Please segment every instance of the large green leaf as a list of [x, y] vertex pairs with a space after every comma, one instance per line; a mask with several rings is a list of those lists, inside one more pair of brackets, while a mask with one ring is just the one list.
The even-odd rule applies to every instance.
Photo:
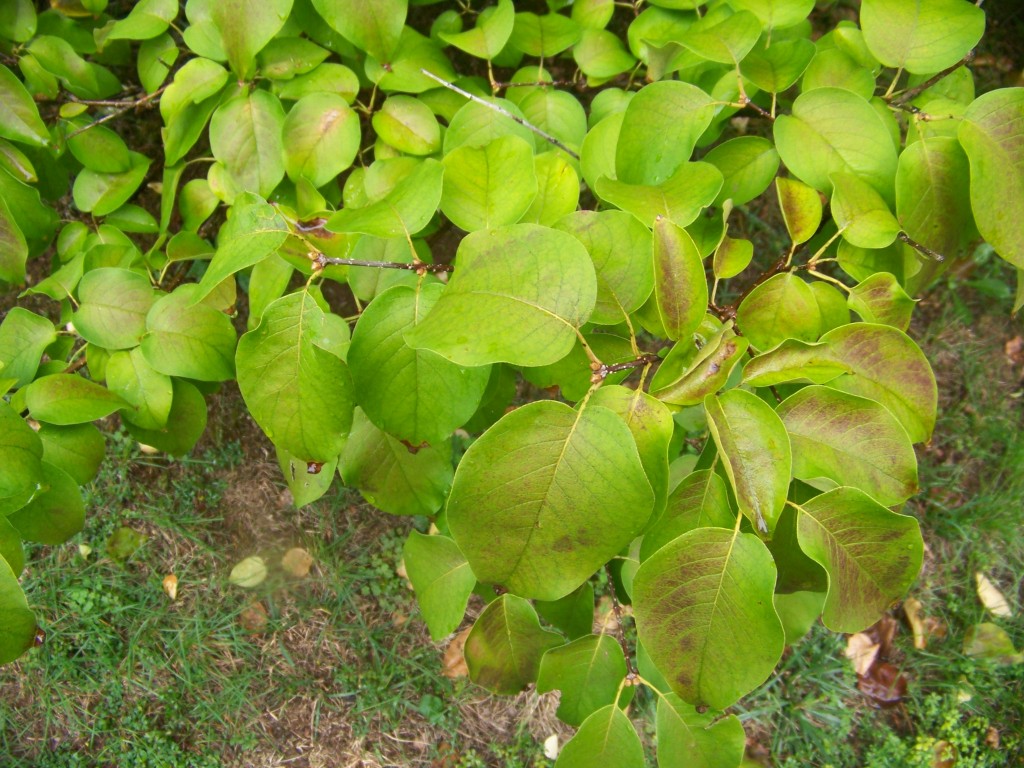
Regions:
[[582, 244], [569, 234], [529, 223], [472, 233], [459, 244], [455, 273], [447, 288], [424, 321], [406, 333], [406, 342], [415, 349], [430, 349], [460, 365], [477, 366], [501, 361], [517, 365], [536, 366], [551, 364], [567, 355], [575, 343], [577, 330], [588, 319], [596, 300], [596, 279], [591, 259]]
[[347, 358], [360, 406], [378, 427], [415, 445], [442, 441], [471, 417], [479, 405], [489, 378], [490, 367], [463, 368], [429, 350], [409, 348], [402, 334], [417, 324], [433, 307], [444, 290], [443, 284], [423, 284], [418, 290], [407, 286], [395, 286], [376, 297], [359, 317]]
[[794, 245], [805, 242], [813, 236], [821, 223], [822, 215], [822, 203], [818, 192], [813, 188], [796, 179], [778, 177], [775, 181], [776, 190], [781, 210], [787, 230]]
[[403, 552], [403, 559], [408, 576], [415, 590], [420, 610], [435, 642], [440, 641], [456, 630], [463, 619], [470, 596], [477, 581], [465, 557], [452, 539], [441, 535], [425, 535], [413, 530], [406, 541]]
[[717, 21], [712, 21], [716, 17], [705, 16], [694, 24], [681, 38], [680, 43], [702, 59], [719, 63], [738, 65], [754, 46], [761, 34], [762, 26], [758, 18], [748, 11], [740, 10]]
[[487, 105], [474, 101], [470, 101], [460, 108], [452, 118], [443, 139], [443, 154], [446, 155], [459, 147], [468, 146], [481, 147], [504, 135], [517, 135], [533, 147], [535, 134], [518, 121], [526, 118], [516, 104], [508, 100], [491, 98], [484, 101], [497, 106], [519, 120], [515, 120]]
[[729, 326], [710, 338], [698, 352], [691, 342], [681, 341], [672, 350], [685, 350], [684, 368], [677, 371], [674, 365], [668, 370], [668, 358], [659, 370], [651, 386], [652, 394], [662, 401], [671, 405], [682, 406], [696, 405], [702, 403], [705, 397], [724, 388], [734, 368], [745, 356], [749, 347], [748, 339], [737, 335]]
[[106, 364], [105, 375], [108, 388], [122, 397], [130, 406], [130, 420], [138, 426], [149, 430], [158, 430], [166, 426], [173, 402], [173, 385], [170, 376], [156, 371], [146, 360], [143, 350], [138, 347], [129, 351], [112, 352]]
[[94, 479], [105, 456], [105, 442], [103, 434], [92, 424], [61, 426], [41, 424], [38, 434], [43, 446], [43, 460], [64, 470], [80, 485], [86, 485]]
[[43, 446], [38, 436], [26, 422], [6, 402], [0, 401], [0, 515], [6, 515], [20, 508], [30, 501], [42, 479], [41, 459], [43, 455]]
[[579, 412], [554, 401], [533, 402], [506, 415], [471, 445], [458, 467], [447, 509], [448, 521], [453, 535], [481, 582], [502, 585], [514, 593], [543, 600], [555, 600], [577, 588], [637, 535], [650, 515], [654, 499], [631, 433], [621, 418], [605, 407], [586, 405]]
[[828, 386], [811, 385], [790, 396], [779, 405], [778, 411], [793, 444], [793, 476], [810, 482], [823, 478], [836, 484], [854, 486], [869, 494], [885, 505], [900, 504], [917, 491], [917, 461], [911, 442], [904, 428], [884, 406], [872, 400], [841, 392]]
[[516, 13], [510, 44], [528, 55], [545, 58], [555, 56], [576, 43], [580, 36], [581, 30], [575, 21], [556, 13], [549, 13], [541, 16], [528, 12]]
[[58, 373], [39, 378], [25, 388], [25, 403], [33, 417], [40, 421], [58, 425], [78, 424], [100, 419], [127, 405], [123, 399], [102, 386], [77, 375]]
[[427, 225], [437, 209], [442, 197], [444, 167], [439, 161], [428, 158], [418, 162], [413, 170], [384, 195], [364, 206], [355, 208], [346, 207], [330, 217], [324, 227], [330, 231], [368, 234], [383, 238], [405, 237], [417, 233]]
[[766, 49], [755, 48], [744, 60], [741, 67], [743, 75], [759, 88], [772, 93], [776, 93], [786, 90], [800, 78], [815, 55], [816, 48], [810, 40], [799, 38], [793, 40], [775, 41]]
[[913, 309], [916, 303], [906, 292], [894, 276], [887, 272], [877, 272], [850, 289], [848, 296], [849, 307], [858, 313], [866, 322], [890, 325], [904, 331], [908, 330]]
[[0, 200], [0, 281], [17, 284], [25, 280], [27, 259], [29, 254], [29, 248], [26, 239], [9, 207], [4, 201]]
[[255, 69], [256, 55], [280, 30], [288, 18], [294, 0], [188, 0], [185, 10], [191, 25], [185, 29], [184, 38], [189, 47], [201, 55], [210, 58], [229, 61], [232, 71], [241, 79], [247, 79]]
[[897, 600], [904, 596], [917, 577], [923, 558], [923, 544], [918, 524], [913, 517], [894, 513], [856, 488], [840, 487], [814, 498], [800, 506], [797, 530], [800, 546], [811, 558], [823, 566], [828, 574], [828, 589], [822, 619], [826, 626], [836, 632], [854, 633], [869, 627]]
[[775, 348], [752, 359], [744, 366], [743, 377], [744, 383], [757, 387], [768, 387], [787, 382], [825, 384], [845, 373], [851, 373], [853, 368], [833, 358], [829, 345], [825, 343], [807, 343], [794, 339], [788, 339]]
[[441, 149], [441, 132], [439, 123], [430, 108], [422, 101], [411, 96], [399, 94], [389, 97], [373, 116], [372, 125], [378, 137], [392, 147], [406, 154], [419, 155], [430, 155]]
[[537, 194], [538, 186], [533, 157], [533, 147], [518, 136], [508, 135], [497, 138], [483, 147], [461, 146], [446, 155], [443, 162], [445, 167], [444, 186], [440, 204], [442, 212], [457, 226], [466, 231], [494, 228], [515, 223], [526, 213]]
[[1000, 256], [1019, 268], [1024, 268], [1024, 88], [1008, 88], [993, 91], [983, 95], [973, 102], [965, 113], [958, 131], [958, 137], [970, 161], [970, 188], [972, 208], [979, 231]]
[[38, 108], [23, 84], [12, 71], [0, 63], [0, 137], [37, 146], [46, 146], [50, 140], [49, 133], [39, 114]]
[[652, 246], [651, 231], [628, 213], [613, 210], [598, 212], [582, 210], [567, 215], [555, 224], [555, 228], [568, 232], [582, 242], [593, 260], [597, 281], [597, 300], [589, 321], [598, 324], [619, 324], [626, 314], [631, 314], [641, 307], [651, 294], [654, 284], [653, 263], [649, 256]]
[[452, 481], [453, 472], [448, 443], [431, 446], [409, 446], [376, 427], [360, 409], [356, 409], [352, 429], [339, 463], [339, 470], [346, 485], [356, 488], [369, 503], [390, 514], [431, 516], [437, 513], [443, 505]]
[[115, 22], [105, 35], [105, 41], [120, 40], [147, 40], [161, 35], [175, 19], [179, 11], [179, 3], [175, 0], [140, 0], [126, 17]]
[[145, 178], [151, 163], [149, 158], [137, 152], [129, 152], [130, 168], [124, 172], [104, 173], [85, 168], [75, 178], [72, 193], [76, 207], [81, 211], [90, 212], [96, 216], [104, 216], [117, 210], [133, 196]]
[[664, 217], [658, 216], [654, 221], [653, 244], [654, 266], [654, 295], [660, 321], [668, 337], [673, 340], [688, 339], [699, 326], [707, 311], [709, 293], [702, 260], [695, 244], [688, 233]]
[[828, 344], [832, 358], [850, 368], [850, 372], [830, 381], [828, 386], [880, 402], [893, 413], [905, 429], [914, 443], [928, 441], [934, 428], [937, 410], [937, 387], [934, 374], [920, 349], [906, 334], [891, 326], [862, 323], [856, 323], [839, 327], [822, 336], [821, 341]]
[[491, 602], [475, 622], [465, 644], [465, 657], [471, 680], [494, 693], [508, 695], [517, 693], [536, 680], [541, 658], [547, 650], [562, 644], [563, 640], [560, 635], [541, 628], [536, 612], [526, 599], [506, 594]]
[[900, 230], [899, 224], [886, 203], [875, 189], [854, 174], [838, 172], [829, 175], [834, 189], [831, 201], [831, 211], [835, 222], [846, 241], [860, 248], [885, 248], [893, 242]]
[[33, 645], [37, 626], [35, 618], [28, 606], [27, 601], [16, 576], [6, 559], [0, 557], [0, 615], [4, 615], [4, 620], [0, 627], [0, 664], [5, 664], [15, 660]]
[[284, 146], [282, 132], [285, 120], [284, 111], [277, 97], [264, 90], [256, 90], [232, 99], [218, 108], [211, 118], [209, 134], [210, 146], [214, 157], [223, 164], [242, 191], [257, 193], [264, 197], [268, 197], [285, 175]]
[[658, 697], [656, 723], [658, 768], [736, 768], [742, 760], [746, 739], [742, 725], [736, 715], [720, 716], [712, 712], [700, 712], [672, 692]]
[[771, 673], [784, 650], [784, 631], [772, 603], [777, 571], [769, 551], [757, 536], [723, 528], [698, 528], [679, 537], [646, 560], [634, 577], [633, 604], [639, 640], [673, 690], [688, 703], [724, 709], [761, 684]]
[[257, 328], [245, 334], [238, 343], [235, 360], [239, 387], [250, 413], [271, 440], [300, 459], [319, 462], [329, 461], [341, 453], [352, 422], [353, 396], [351, 378], [346, 364], [322, 347], [331, 331], [324, 312], [308, 292], [302, 291], [285, 296], [268, 306]]
[[44, 351], [58, 337], [52, 321], [20, 307], [12, 307], [0, 324], [0, 378], [14, 379], [13, 387], [21, 387], [31, 382], [37, 371]]
[[621, 645], [610, 635], [595, 635], [591, 634], [548, 651], [542, 658], [537, 681], [538, 694], [560, 689], [561, 693], [557, 714], [559, 719], [577, 728], [586, 718], [601, 708], [615, 703], [620, 690], [628, 694], [619, 704], [624, 706], [632, 697], [633, 689], [619, 687], [628, 672]]
[[130, 434], [142, 444], [150, 446], [173, 456], [184, 456], [190, 452], [204, 432], [207, 422], [207, 410], [205, 400], [197, 388], [189, 382], [175, 377], [172, 381], [173, 395], [171, 409], [168, 415], [166, 425], [159, 429], [149, 429], [134, 425], [130, 411], [123, 411], [122, 416], [124, 424]]
[[360, 0], [312, 0], [314, 7], [329, 25], [357, 47], [382, 62], [388, 62], [398, 45], [407, 14], [408, 0], [377, 0], [373, 3], [367, 3]]
[[631, 722], [624, 712], [615, 704], [610, 704], [596, 711], [584, 721], [575, 735], [563, 747], [555, 764], [555, 768], [593, 768], [597, 766], [614, 766], [618, 768], [643, 768], [645, 764], [642, 744]]
[[197, 292], [193, 284], [186, 284], [159, 299], [146, 316], [146, 333], [141, 342], [142, 353], [151, 367], [160, 373], [203, 381], [223, 381], [234, 378], [234, 353], [237, 336], [229, 316], [206, 303], [194, 303]]
[[658, 215], [663, 216], [681, 227], [689, 225], [697, 218], [702, 209], [712, 204], [718, 195], [724, 182], [721, 172], [711, 164], [704, 162], [683, 162], [669, 178], [656, 185], [632, 184], [605, 177], [597, 178], [595, 191], [604, 200], [633, 214], [646, 226], [651, 226]]
[[101, 268], [87, 272], [78, 285], [79, 307], [73, 318], [75, 327], [82, 337], [91, 343], [110, 350], [127, 349], [138, 345], [146, 329], [146, 316], [157, 297], [148, 278], [134, 271], [115, 268]]
[[763, 137], [751, 136], [741, 136], [718, 145], [705, 155], [704, 160], [718, 168], [725, 179], [724, 185], [718, 194], [714, 204], [721, 205], [726, 199], [731, 199], [735, 205], [743, 205], [755, 198], [765, 191], [775, 177], [779, 166], [779, 156], [772, 143]]
[[480, 15], [474, 28], [463, 32], [451, 33], [441, 32], [439, 38], [476, 58], [492, 60], [502, 51], [512, 34], [515, 22], [515, 10], [512, 0], [498, 0], [497, 5], [484, 10]]
[[42, 466], [43, 488], [27, 505], [9, 515], [7, 519], [19, 532], [24, 540], [52, 545], [62, 543], [83, 529], [85, 517], [85, 505], [77, 482], [60, 468], [43, 461]]
[[778, 414], [760, 398], [746, 390], [732, 389], [719, 396], [710, 395], [704, 400], [710, 430], [733, 488], [740, 510], [761, 533], [773, 531], [784, 507], [791, 477], [793, 458], [789, 437]]
[[820, 310], [813, 293], [806, 282], [790, 271], [773, 276], [759, 285], [746, 296], [737, 310], [737, 324], [753, 347], [762, 350], [768, 350], [788, 339], [795, 339], [807, 342], [817, 341], [821, 330]]
[[705, 527], [728, 527], [734, 524], [736, 515], [730, 504], [728, 490], [722, 477], [711, 469], [694, 471], [685, 477], [669, 496], [664, 513], [645, 533], [640, 551], [640, 560], [643, 561], [682, 534], [694, 529]]
[[617, 180], [631, 184], [655, 186], [666, 181], [675, 174], [682, 164], [689, 160], [698, 139], [710, 124], [716, 109], [710, 96], [696, 86], [682, 81], [667, 80], [650, 84], [641, 89], [630, 101], [624, 116], [617, 146], [615, 166]]
[[791, 27], [807, 19], [815, 4], [814, 0], [731, 0], [731, 5], [736, 8], [740, 8], [752, 12], [767, 29]]
[[917, 74], [932, 74], [951, 66], [961, 59], [977, 44], [985, 30], [985, 14], [983, 10], [967, 0], [862, 0], [860, 19], [866, 45], [871, 53], [884, 65]]
[[897, 152], [887, 125], [869, 102], [861, 96], [842, 88], [822, 87], [803, 93], [794, 102], [791, 115], [779, 115], [774, 124], [774, 135], [777, 149], [783, 162], [792, 174], [821, 192], [830, 193], [832, 186], [829, 177], [834, 172], [851, 172], [866, 181], [889, 203], [893, 197], [893, 182], [897, 166]]
[[305, 177], [314, 187], [321, 187], [351, 165], [358, 151], [361, 138], [359, 118], [340, 95], [326, 93], [315, 93], [303, 97], [289, 111], [282, 125], [286, 172], [293, 182]]

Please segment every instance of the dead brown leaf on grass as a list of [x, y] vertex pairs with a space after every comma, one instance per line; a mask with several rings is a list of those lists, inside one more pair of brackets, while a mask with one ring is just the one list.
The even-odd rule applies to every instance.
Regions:
[[866, 675], [874, 663], [878, 655], [880, 646], [871, 636], [863, 632], [848, 636], [847, 645], [844, 654], [851, 661], [858, 676]]
[[444, 653], [442, 672], [445, 676], [453, 679], [468, 676], [469, 672], [464, 653], [465, 644], [472, 627], [467, 627], [456, 635], [449, 644]]
[[975, 573], [978, 597], [985, 608], [994, 616], [1008, 618], [1013, 615], [1011, 607], [1003, 594], [991, 581], [986, 575], [979, 571]]
[[288, 550], [281, 559], [281, 565], [285, 573], [294, 578], [303, 578], [308, 575], [312, 566], [314, 559], [305, 548], [295, 547]]

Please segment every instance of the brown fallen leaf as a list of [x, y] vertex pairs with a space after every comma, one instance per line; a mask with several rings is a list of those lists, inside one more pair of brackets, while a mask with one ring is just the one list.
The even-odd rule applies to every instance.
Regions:
[[172, 574], [168, 574], [162, 581], [162, 586], [167, 595], [169, 596], [172, 601], [176, 600], [178, 584], [178, 579], [176, 575]]
[[917, 649], [926, 649], [928, 638], [927, 628], [923, 614], [923, 607], [920, 601], [915, 598], [909, 597], [903, 602], [903, 609], [912, 630], [914, 638], [914, 647]]
[[994, 616], [1007, 618], [1013, 615], [1012, 609], [1002, 592], [988, 579], [986, 575], [979, 571], [975, 574], [977, 586], [977, 594], [984, 607]]
[[305, 578], [309, 573], [314, 559], [305, 549], [296, 547], [288, 550], [282, 558], [281, 565], [286, 574], [295, 578]]
[[874, 664], [866, 675], [858, 677], [858, 688], [865, 694], [883, 707], [893, 706], [898, 703], [905, 697], [907, 689], [907, 678], [901, 673], [897, 667], [889, 663], [884, 662]]
[[989, 727], [986, 733], [985, 743], [993, 749], [997, 751], [1000, 747], [1000, 731], [994, 727]]
[[933, 758], [931, 764], [931, 768], [953, 768], [957, 763], [958, 752], [953, 745], [944, 740], [939, 740], [932, 746]]
[[464, 655], [464, 647], [472, 627], [467, 627], [456, 635], [449, 644], [444, 653], [442, 673], [449, 678], [468, 677], [469, 671]]
[[268, 622], [268, 615], [266, 610], [262, 603], [256, 602], [250, 604], [240, 612], [238, 620], [241, 627], [251, 633], [260, 633], [265, 630]]
[[1004, 345], [1004, 353], [1011, 364], [1024, 364], [1024, 337], [1019, 335], [1007, 340]]
[[879, 653], [880, 645], [867, 633], [861, 632], [849, 636], [846, 648], [844, 652], [845, 656], [850, 659], [858, 676], [866, 675], [874, 663]]

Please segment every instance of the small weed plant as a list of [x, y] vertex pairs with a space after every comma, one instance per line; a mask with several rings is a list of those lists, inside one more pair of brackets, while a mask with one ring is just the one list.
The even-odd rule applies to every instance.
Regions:
[[[31, 648], [38, 628], [17, 578], [26, 564], [22, 541], [59, 544], [84, 526], [82, 491], [99, 468], [106, 442], [94, 423], [116, 413], [134, 440], [174, 456], [188, 453], [205, 430], [208, 398], [235, 380], [250, 413], [273, 444], [297, 504], [312, 502], [339, 478], [387, 514], [428, 516], [434, 526], [404, 542], [405, 564], [431, 635], [440, 641], [459, 627], [473, 592], [487, 601], [464, 645], [471, 679], [495, 693], [560, 690], [559, 718], [578, 729], [556, 766], [643, 766], [644, 747], [625, 709], [640, 686], [651, 694], [659, 766], [737, 766], [743, 757], [744, 727], [728, 709], [767, 680], [785, 651], [818, 618], [836, 633], [863, 630], [912, 585], [923, 560], [917, 520], [899, 511], [919, 487], [914, 444], [929, 441], [938, 414], [935, 376], [907, 330], [918, 292], [985, 242], [999, 257], [1024, 268], [1024, 88], [977, 93], [969, 63], [986, 24], [983, 9], [965, 0], [861, 0], [856, 19], [812, 31], [813, 0], [586, 0], [486, 5], [405, 0], [167, 0], [62, 2], [39, 14], [32, 0], [8, 0], [0, 22], [0, 284], [22, 295], [0, 327], [0, 662]], [[613, 604], [631, 603], [637, 639], [593, 630], [595, 575], [607, 568]], [[781, 217], [789, 240], [765, 254], [748, 236], [763, 215]], [[83, 585], [78, 611], [113, 609]]]

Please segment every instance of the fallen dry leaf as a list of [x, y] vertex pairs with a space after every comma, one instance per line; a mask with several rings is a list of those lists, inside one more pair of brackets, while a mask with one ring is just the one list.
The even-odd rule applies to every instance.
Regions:
[[845, 656], [850, 659], [858, 676], [866, 675], [878, 656], [880, 646], [868, 633], [861, 632], [849, 636], [845, 652]]
[[250, 556], [237, 563], [232, 569], [229, 576], [230, 583], [246, 589], [254, 588], [262, 583], [267, 578], [267, 569], [264, 559], [258, 556]]
[[858, 687], [864, 694], [883, 706], [891, 706], [900, 702], [906, 694], [907, 688], [907, 679], [894, 665], [884, 662], [874, 664], [866, 675], [858, 677]]
[[295, 578], [305, 578], [309, 573], [314, 559], [305, 549], [296, 547], [288, 550], [282, 558], [281, 565], [286, 574]]
[[1007, 618], [1012, 616], [1012, 610], [1007, 600], [1000, 590], [988, 579], [986, 575], [980, 572], [976, 572], [977, 592], [979, 599], [987, 610], [995, 616]]
[[986, 733], [985, 743], [993, 749], [998, 750], [1000, 747], [1000, 732], [994, 727], [989, 727]]
[[268, 621], [268, 615], [266, 610], [262, 603], [256, 602], [250, 604], [240, 612], [238, 620], [241, 627], [251, 633], [259, 633], [265, 631]]
[[908, 597], [903, 604], [903, 609], [912, 630], [914, 638], [914, 647], [917, 649], [924, 649], [927, 645], [928, 635], [923, 612], [923, 607], [920, 601], [914, 598]]
[[176, 599], [178, 584], [178, 579], [176, 575], [172, 574], [168, 574], [163, 578], [162, 585], [165, 592], [173, 602]]
[[1008, 360], [1013, 364], [1024, 364], [1024, 337], [1019, 335], [1007, 340], [1004, 345], [1004, 352]]
[[545, 757], [550, 760], [555, 760], [558, 756], [560, 750], [559, 747], [559, 739], [557, 734], [552, 734], [546, 738], [543, 744], [543, 752]]
[[931, 768], [953, 768], [957, 762], [957, 752], [954, 746], [945, 740], [936, 741], [933, 747], [933, 759], [931, 763]]
[[464, 647], [472, 627], [467, 627], [456, 635], [449, 644], [444, 653], [442, 673], [449, 678], [467, 677], [469, 672], [464, 655]]

